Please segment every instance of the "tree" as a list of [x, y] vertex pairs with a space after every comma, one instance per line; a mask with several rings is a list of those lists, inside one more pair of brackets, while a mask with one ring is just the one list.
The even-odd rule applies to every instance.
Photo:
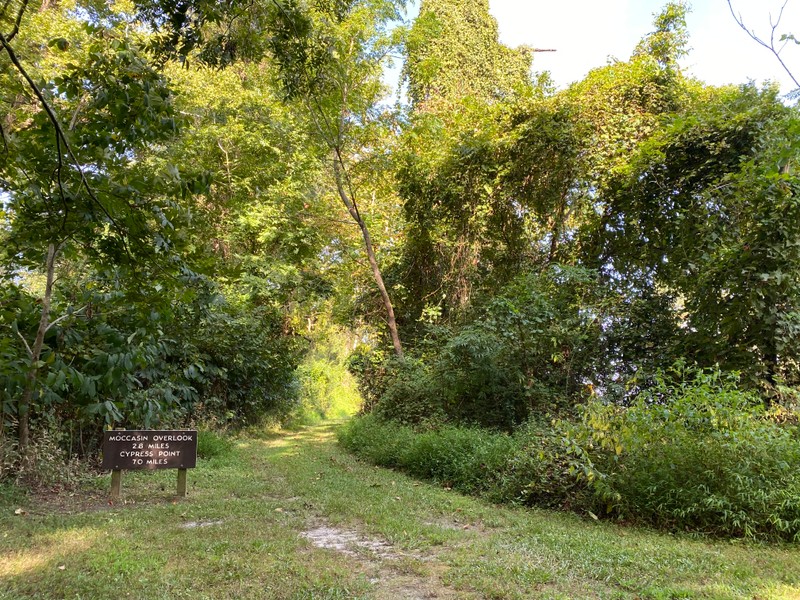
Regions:
[[499, 43], [497, 23], [489, 13], [489, 0], [422, 0], [419, 15], [410, 31], [406, 45], [406, 61], [403, 72], [408, 82], [409, 96], [417, 110], [446, 110], [448, 105], [468, 96], [485, 101], [507, 97], [518, 87], [528, 84], [533, 50], [526, 47], [511, 49]]
[[[30, 409], [37, 395], [47, 335], [57, 324], [73, 317], [88, 307], [69, 307], [66, 313], [53, 319], [52, 304], [60, 259], [80, 255], [99, 263], [123, 265], [154, 264], [156, 220], [168, 223], [164, 207], [153, 201], [154, 182], [140, 179], [126, 168], [133, 162], [136, 149], [174, 134], [176, 121], [165, 79], [147, 61], [135, 36], [126, 35], [120, 18], [111, 9], [101, 23], [80, 22], [66, 16], [65, 9], [42, 6], [39, 13], [32, 13], [28, 1], [4, 3], [0, 23], [12, 23], [11, 29], [0, 33], [0, 42], [5, 58], [0, 64], [0, 76], [4, 81], [6, 114], [3, 126], [4, 151], [0, 165], [0, 191], [5, 197], [7, 221], [5, 268], [26, 270], [41, 268], [45, 278], [38, 323], [30, 343], [18, 329], [16, 333], [27, 353], [25, 382], [17, 404], [19, 448], [24, 455], [28, 448]], [[21, 46], [26, 57], [16, 51]]]
[[377, 105], [383, 93], [380, 81], [382, 61], [397, 41], [386, 29], [388, 21], [399, 18], [399, 11], [404, 3], [399, 0], [362, 0], [358, 1], [325, 3], [302, 10], [294, 0], [277, 5], [269, 46], [279, 70], [279, 76], [286, 98], [302, 103], [311, 122], [318, 141], [329, 153], [334, 183], [339, 198], [360, 230], [371, 271], [383, 303], [387, 324], [395, 353], [401, 357], [403, 353], [392, 302], [381, 272], [366, 218], [362, 211], [364, 188], [360, 188], [353, 174], [353, 165], [372, 149], [359, 144], [359, 136], [380, 120], [380, 110]]
[[503, 184], [509, 140], [504, 137], [511, 126], [509, 105], [535, 95], [530, 77], [531, 53], [528, 49], [510, 49], [499, 42], [496, 22], [489, 12], [488, 1], [425, 0], [407, 39], [404, 72], [412, 102], [410, 126], [404, 131], [398, 159], [398, 179], [407, 226], [403, 260], [396, 271], [407, 292], [403, 312], [408, 324], [417, 322], [425, 311], [433, 311], [446, 320], [468, 309], [476, 290], [504, 284], [528, 256], [524, 237], [525, 209]]
[[767, 384], [771, 389], [780, 381], [796, 382], [797, 319], [800, 296], [797, 277], [800, 258], [796, 249], [800, 233], [796, 225], [798, 183], [795, 167], [799, 150], [793, 133], [798, 128], [796, 112], [782, 105], [773, 89], [760, 92], [751, 86], [704, 93], [691, 107], [691, 113], [674, 115], [667, 126], [642, 145], [628, 172], [610, 192], [614, 226], [607, 235], [614, 241], [617, 269], [624, 273], [644, 269], [659, 287], [676, 290], [683, 304], [683, 353], [704, 366], [719, 365], [728, 370], [741, 370], [751, 385]]

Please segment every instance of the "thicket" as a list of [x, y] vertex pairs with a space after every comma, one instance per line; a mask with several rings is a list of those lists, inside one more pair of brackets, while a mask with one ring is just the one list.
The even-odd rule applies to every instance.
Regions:
[[602, 351], [603, 335], [599, 322], [603, 312], [604, 299], [598, 296], [597, 276], [584, 268], [554, 265], [544, 272], [520, 275], [474, 311], [467, 323], [460, 327], [432, 327], [417, 357], [383, 363], [373, 355], [355, 353], [351, 358], [351, 367], [361, 378], [369, 409], [382, 417], [410, 424], [418, 424], [425, 421], [470, 423], [484, 427], [511, 430], [533, 414], [557, 412], [571, 406], [573, 397], [582, 393]]
[[353, 421], [340, 434], [340, 441], [350, 450], [369, 461], [495, 501], [571, 510], [598, 518], [610, 518], [672, 530], [752, 538], [800, 541], [800, 429], [795, 422], [784, 422], [785, 412], [765, 409], [758, 397], [736, 389], [736, 380], [717, 371], [692, 371], [679, 366], [672, 372], [659, 374], [656, 385], [638, 394], [627, 408], [595, 400], [585, 404], [578, 419], [557, 419], [551, 422], [531, 421], [509, 434], [455, 425], [419, 429], [371, 414]]
[[596, 402], [587, 405], [578, 424], [565, 429], [567, 439], [579, 449], [576, 455], [593, 494], [597, 510], [662, 527], [749, 537], [764, 536], [800, 541], [800, 432], [795, 415], [776, 405], [766, 411], [763, 401], [754, 393], [739, 390], [737, 378], [714, 371], [708, 372], [688, 370], [679, 365], [673, 373], [659, 375], [655, 385], [640, 393], [630, 406], [622, 407]]
[[[201, 424], [221, 427], [241, 425], [272, 415], [281, 418], [296, 405], [295, 372], [305, 345], [284, 334], [284, 315], [265, 306], [234, 305], [219, 294], [195, 296], [194, 303], [153, 297], [145, 312], [138, 313], [129, 294], [103, 292], [94, 286], [84, 297], [91, 308], [70, 316], [48, 331], [39, 369], [42, 373], [33, 400], [30, 425], [35, 434], [32, 445], [37, 453], [47, 453], [49, 460], [32, 460], [25, 472], [35, 468], [37, 475], [45, 478], [46, 463], [68, 462], [76, 456], [90, 460], [97, 455], [102, 429], [107, 426], [135, 428], [167, 428]], [[22, 473], [12, 436], [6, 437], [16, 423], [16, 400], [24, 390], [29, 365], [19, 352], [19, 336], [32, 337], [36, 327], [36, 301], [18, 286], [10, 283], [0, 286], [4, 304], [0, 319], [0, 346], [4, 359], [0, 365], [0, 398], [3, 402], [3, 470], [27, 476], [33, 473]], [[69, 300], [56, 293], [52, 306], [68, 316]]]

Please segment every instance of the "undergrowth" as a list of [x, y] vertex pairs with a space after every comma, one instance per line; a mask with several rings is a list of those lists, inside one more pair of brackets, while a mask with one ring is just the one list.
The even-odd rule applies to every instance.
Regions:
[[629, 408], [593, 401], [583, 408], [579, 419], [532, 421], [510, 434], [449, 425], [423, 431], [368, 415], [355, 420], [340, 433], [340, 443], [364, 459], [494, 501], [573, 510], [599, 518], [616, 518], [666, 529], [746, 538], [800, 540], [800, 437], [797, 426], [773, 419], [756, 396], [737, 390], [735, 378], [726, 378], [717, 372], [682, 371], [671, 378], [661, 375], [653, 388], [640, 394]]

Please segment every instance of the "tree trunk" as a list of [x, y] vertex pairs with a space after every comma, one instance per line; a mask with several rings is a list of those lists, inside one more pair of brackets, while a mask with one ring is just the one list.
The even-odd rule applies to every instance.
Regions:
[[768, 387], [767, 392], [767, 404], [773, 404], [777, 395], [777, 388], [779, 369], [779, 359], [775, 337], [775, 331], [776, 325], [772, 325], [772, 330], [763, 351], [763, 360], [765, 367], [765, 380]]
[[38, 363], [40, 359], [46, 333], [49, 327], [51, 302], [54, 283], [55, 262], [58, 248], [52, 242], [48, 247], [46, 262], [46, 283], [44, 296], [42, 300], [41, 316], [33, 346], [28, 349], [30, 367], [26, 375], [25, 387], [18, 403], [18, 412], [19, 424], [18, 437], [19, 451], [25, 463], [29, 458], [30, 432], [30, 410], [38, 379]]
[[565, 218], [567, 211], [567, 194], [569, 192], [565, 190], [561, 197], [561, 200], [556, 213], [552, 218], [550, 247], [548, 252], [547, 265], [551, 265], [555, 260], [561, 233], [565, 226]]
[[379, 265], [377, 261], [369, 232], [354, 200], [347, 192], [342, 172], [345, 168], [340, 152], [336, 148], [334, 160], [334, 169], [335, 181], [338, 193], [349, 213], [361, 230], [365, 248], [374, 279], [380, 292], [387, 316], [387, 323], [396, 355], [402, 358], [403, 352], [392, 303], [382, 277]]

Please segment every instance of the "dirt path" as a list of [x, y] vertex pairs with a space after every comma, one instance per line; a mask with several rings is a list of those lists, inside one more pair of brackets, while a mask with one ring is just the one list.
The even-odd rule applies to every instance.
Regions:
[[[304, 429], [300, 432], [277, 438], [269, 442], [271, 465], [281, 471], [279, 478], [287, 485], [296, 484], [292, 491], [305, 495], [288, 497], [287, 501], [296, 503], [302, 501], [309, 512], [303, 529], [299, 534], [314, 550], [336, 554], [339, 559], [347, 561], [349, 570], [363, 574], [373, 588], [374, 597], [381, 600], [404, 599], [414, 600], [468, 598], [479, 598], [477, 594], [467, 590], [456, 591], [443, 583], [441, 575], [448, 569], [438, 556], [442, 546], [422, 547], [402, 543], [396, 544], [375, 531], [374, 524], [360, 518], [351, 510], [331, 514], [327, 507], [349, 505], [350, 509], [364, 506], [359, 489], [365, 483], [369, 490], [385, 489], [387, 493], [399, 493], [402, 483], [414, 488], [421, 487], [419, 483], [406, 481], [404, 477], [381, 469], [373, 469], [342, 453], [336, 445], [334, 431], [337, 425], [329, 423]], [[391, 510], [382, 511], [382, 521], [394, 521], [393, 512], [403, 514], [402, 497], [396, 495], [378, 499], [382, 503], [387, 502]], [[436, 524], [430, 521], [424, 525], [458, 531], [462, 526], [444, 521]], [[371, 476], [367, 482], [356, 480], [365, 472]], [[352, 485], [346, 484], [342, 474], [352, 476]], [[381, 480], [387, 473], [392, 477], [387, 481]], [[308, 479], [303, 478], [303, 471], [308, 473]]]

